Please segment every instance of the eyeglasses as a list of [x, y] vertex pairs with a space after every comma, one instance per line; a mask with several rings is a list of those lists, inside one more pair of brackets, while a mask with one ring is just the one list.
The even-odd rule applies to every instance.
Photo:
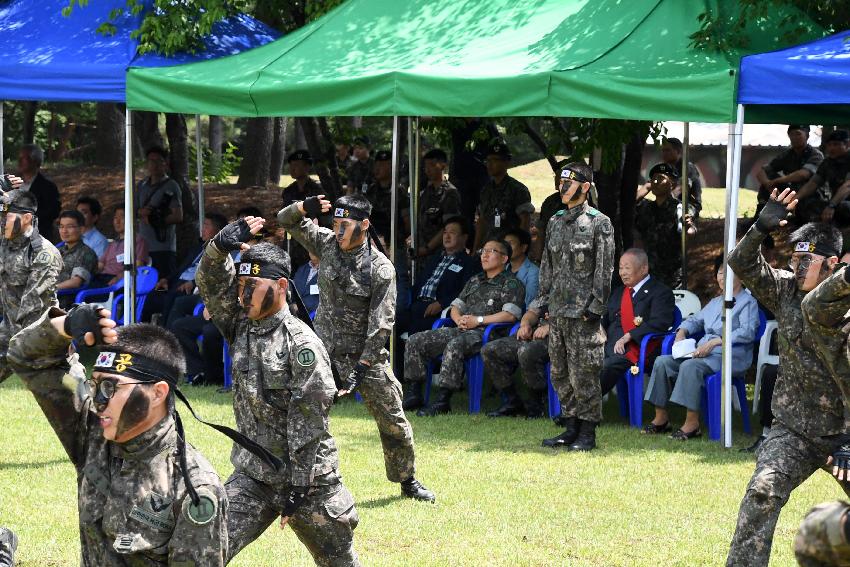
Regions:
[[480, 252], [480, 256], [496, 254], [503, 255], [507, 255], [501, 250], [490, 248], [482, 248]]
[[60, 224], [58, 228], [60, 229], [58, 230], [69, 230], [81, 228], [77, 224], [71, 225], [62, 225]]
[[126, 385], [147, 384], [151, 382], [142, 382], [138, 381], [134, 382], [120, 382], [110, 379], [104, 379], [99, 382], [93, 379], [87, 379], [85, 383], [92, 393], [98, 392], [104, 399], [112, 399], [119, 387]]
[[795, 272], [799, 269], [807, 270], [810, 266], [817, 263], [822, 262], [825, 258], [821, 257], [805, 256], [800, 257], [792, 257], [789, 262], [788, 266], [790, 270]]

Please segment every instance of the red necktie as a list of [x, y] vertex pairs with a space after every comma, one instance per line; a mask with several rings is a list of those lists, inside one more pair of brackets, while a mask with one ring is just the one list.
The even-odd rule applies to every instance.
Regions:
[[[624, 334], [628, 333], [636, 327], [634, 320], [634, 309], [632, 299], [632, 287], [625, 287], [621, 299], [621, 307], [620, 312], [621, 324]], [[636, 341], [631, 340], [627, 345], [625, 353], [625, 357], [635, 365], [639, 358], [640, 348]]]

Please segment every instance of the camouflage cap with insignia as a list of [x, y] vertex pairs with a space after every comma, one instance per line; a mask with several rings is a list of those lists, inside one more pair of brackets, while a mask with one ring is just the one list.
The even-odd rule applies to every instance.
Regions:
[[497, 156], [503, 159], [508, 160], [512, 159], [512, 155], [509, 150], [507, 145], [504, 140], [497, 138], [488, 143], [487, 156]]
[[300, 149], [289, 154], [287, 159], [287, 163], [290, 163], [294, 161], [303, 161], [311, 165], [313, 164], [313, 159], [311, 155], [308, 150]]
[[392, 157], [391, 156], [391, 152], [387, 150], [380, 150], [375, 153], [374, 161], [391, 161]]

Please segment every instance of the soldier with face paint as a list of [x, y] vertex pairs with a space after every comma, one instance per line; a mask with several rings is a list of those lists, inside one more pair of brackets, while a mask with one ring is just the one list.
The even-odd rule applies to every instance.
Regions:
[[314, 322], [317, 333], [325, 344], [340, 375], [347, 378], [338, 395], [345, 395], [359, 389], [367, 408], [377, 423], [383, 447], [387, 479], [400, 483], [403, 496], [433, 502], [436, 497], [415, 478], [415, 456], [412, 429], [402, 407], [402, 390], [390, 367], [386, 345], [394, 324], [396, 299], [395, 271], [391, 262], [373, 246], [367, 236], [370, 224], [371, 204], [362, 195], [348, 195], [337, 200], [334, 206], [334, 231], [319, 227], [308, 220], [321, 212], [330, 210], [330, 202], [320, 197], [312, 197], [284, 208], [278, 214], [278, 222], [313, 254], [320, 258], [319, 279], [320, 302]]
[[781, 362], [772, 400], [772, 411], [775, 417], [771, 430], [758, 451], [756, 468], [741, 503], [736, 529], [727, 559], [727, 566], [762, 566], [768, 564], [775, 526], [782, 508], [789, 498], [792, 491], [820, 468], [825, 468], [828, 457], [838, 448], [838, 435], [846, 431], [844, 406], [840, 390], [830, 373], [831, 364], [825, 362], [819, 351], [825, 337], [804, 315], [802, 305], [811, 291], [832, 274], [842, 247], [841, 233], [831, 225], [808, 223], [789, 236], [794, 250], [788, 269], [776, 269], [770, 266], [760, 252], [761, 243], [773, 231], [787, 224], [787, 216], [798, 205], [794, 192], [787, 189], [780, 193], [774, 190], [758, 218], [728, 257], [729, 265], [757, 299], [775, 314], [778, 325], [779, 355]]
[[48, 306], [55, 305], [55, 290], [59, 273], [64, 265], [59, 252], [48, 240], [40, 235], [34, 220], [38, 206], [35, 198], [29, 191], [13, 190], [0, 196], [0, 312], [3, 316], [0, 322], [0, 383], [11, 374], [5, 361], [9, 340], [18, 331], [34, 322]]
[[[224, 566], [228, 557], [227, 511], [229, 502], [224, 488], [212, 465], [186, 441], [181, 419], [173, 404], [175, 395], [195, 414], [177, 385], [185, 373], [185, 362], [179, 342], [169, 331], [149, 324], [127, 325], [116, 330], [106, 311], [95, 305], [80, 305], [65, 313], [57, 309], [45, 310], [37, 320], [12, 338], [8, 356], [11, 365], [30, 389], [77, 470], [77, 487], [82, 566], [86, 567], [175, 565]], [[273, 466], [282, 466], [278, 459], [232, 429], [207, 423]], [[67, 356], [72, 337], [79, 344], [98, 345], [90, 379], [86, 380], [86, 369], [78, 362], [77, 355]]]
[[[353, 532], [359, 521], [353, 497], [341, 480], [336, 443], [329, 431], [329, 413], [336, 391], [328, 354], [316, 334], [289, 310], [290, 260], [285, 251], [270, 243], [244, 244], [263, 227], [264, 219], [250, 216], [227, 225], [206, 247], [195, 278], [214, 323], [231, 346], [233, 377], [233, 406], [239, 432], [251, 437], [286, 463], [277, 471], [235, 444], [230, 458], [235, 470], [226, 483], [230, 507], [228, 530], [230, 541], [229, 559], [261, 535], [278, 516], [282, 527], [289, 525], [319, 565], [345, 567], [359, 565], [353, 546]], [[241, 250], [240, 262], [234, 265], [230, 252]]]

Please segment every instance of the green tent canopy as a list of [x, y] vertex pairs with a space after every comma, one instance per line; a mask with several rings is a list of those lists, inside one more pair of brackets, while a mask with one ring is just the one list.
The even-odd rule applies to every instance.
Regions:
[[[275, 42], [233, 56], [210, 61], [163, 68], [131, 68], [127, 84], [127, 103], [132, 109], [234, 116], [401, 115], [424, 116], [564, 116], [733, 123], [738, 63], [742, 55], [782, 48], [777, 20], [754, 23], [749, 48], [733, 52], [709, 52], [692, 48], [688, 37], [699, 28], [698, 15], [707, 8], [733, 10], [735, 0], [349, 0], [324, 17]], [[813, 25], [813, 33], [801, 41], [824, 35]]]

